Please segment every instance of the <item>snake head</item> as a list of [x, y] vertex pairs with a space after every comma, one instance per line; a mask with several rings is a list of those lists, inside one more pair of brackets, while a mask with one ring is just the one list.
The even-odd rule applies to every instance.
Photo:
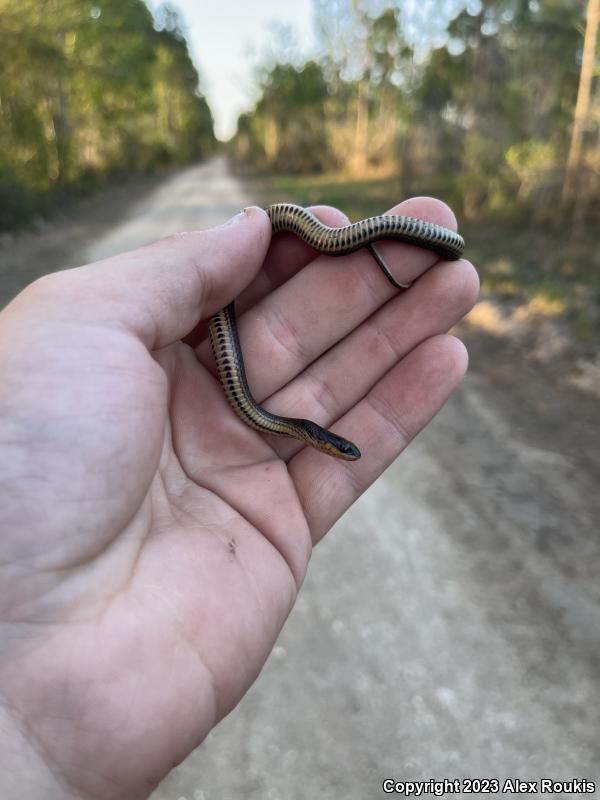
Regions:
[[357, 446], [351, 442], [323, 428], [308, 420], [301, 420], [306, 436], [306, 441], [316, 449], [327, 454], [344, 460], [353, 461], [357, 460], [361, 457], [361, 453]]
[[342, 459], [350, 461], [354, 461], [361, 458], [361, 453], [357, 446], [351, 442], [341, 437], [330, 435], [332, 444], [334, 445], [334, 451], [327, 450], [330, 454]]

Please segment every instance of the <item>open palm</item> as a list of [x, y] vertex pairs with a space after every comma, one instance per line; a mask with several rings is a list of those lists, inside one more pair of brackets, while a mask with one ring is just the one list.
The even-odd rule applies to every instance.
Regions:
[[[176, 236], [104, 262], [50, 276], [29, 287], [0, 314], [0, 702], [3, 798], [18, 785], [21, 797], [141, 798], [204, 738], [217, 721], [235, 705], [258, 674], [294, 602], [314, 544], [440, 408], [467, 367], [464, 347], [445, 332], [472, 306], [478, 281], [467, 261], [439, 265], [435, 254], [391, 242], [381, 247], [400, 281], [416, 281], [410, 291], [398, 295], [364, 251], [338, 260], [318, 256], [289, 234], [270, 242], [270, 225], [264, 212], [252, 208], [219, 229]], [[231, 411], [218, 382], [204, 333], [207, 318], [239, 294], [240, 331], [250, 384], [257, 399], [276, 412], [313, 419], [357, 443], [364, 456], [356, 463], [338, 461], [285, 438], [268, 440], [243, 425]], [[392, 210], [453, 226], [452, 213], [439, 202], [421, 197]], [[322, 207], [315, 213], [328, 224], [345, 224], [340, 212]]]

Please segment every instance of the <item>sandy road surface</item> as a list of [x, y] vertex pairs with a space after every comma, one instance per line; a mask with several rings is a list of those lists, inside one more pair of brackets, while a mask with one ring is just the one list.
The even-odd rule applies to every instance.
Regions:
[[[468, 378], [435, 421], [340, 522], [314, 555], [303, 593], [261, 677], [236, 710], [153, 794], [153, 800], [296, 800], [307, 798], [358, 800], [383, 796], [381, 780], [457, 777], [600, 778], [600, 534], [597, 409], [593, 400], [562, 385], [556, 375], [540, 374], [503, 345], [465, 329], [474, 356]], [[82, 248], [82, 236], [64, 240], [73, 245], [67, 263], [79, 263], [136, 246], [169, 232], [217, 224], [255, 199], [220, 161], [182, 171], [154, 187], [119, 224], [105, 219], [106, 233]], [[0, 286], [6, 298], [19, 287], [1, 283], [11, 264], [21, 260], [21, 281], [30, 263], [16, 244], [0, 270]]]

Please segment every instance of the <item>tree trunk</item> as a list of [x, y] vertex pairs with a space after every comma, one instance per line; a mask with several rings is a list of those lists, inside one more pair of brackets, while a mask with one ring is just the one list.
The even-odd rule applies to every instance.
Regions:
[[586, 28], [579, 84], [570, 145], [562, 190], [561, 203], [563, 209], [575, 207], [581, 211], [581, 206], [578, 201], [580, 190], [580, 169], [582, 157], [583, 136], [589, 113], [592, 80], [595, 59], [596, 43], [600, 11], [600, 0], [588, 0]]
[[358, 176], [362, 176], [365, 174], [368, 160], [367, 158], [368, 138], [369, 110], [368, 83], [366, 78], [362, 78], [358, 83], [357, 109], [353, 152], [351, 158], [351, 164], [350, 168], [352, 173]]

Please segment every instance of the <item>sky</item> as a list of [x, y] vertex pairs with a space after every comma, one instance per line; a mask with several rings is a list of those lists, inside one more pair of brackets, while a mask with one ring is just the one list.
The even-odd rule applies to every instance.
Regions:
[[[186, 27], [186, 34], [192, 56], [201, 76], [201, 88], [207, 99], [213, 113], [217, 137], [224, 140], [233, 135], [239, 113], [248, 109], [256, 99], [255, 68], [274, 47], [281, 53], [282, 25], [291, 26], [297, 33], [297, 43], [303, 52], [309, 53], [313, 45], [311, 0], [296, 0], [286, 3], [279, 0], [172, 0], [172, 4], [180, 11]], [[160, 4], [157, 0], [148, 0], [148, 5], [154, 9]]]

